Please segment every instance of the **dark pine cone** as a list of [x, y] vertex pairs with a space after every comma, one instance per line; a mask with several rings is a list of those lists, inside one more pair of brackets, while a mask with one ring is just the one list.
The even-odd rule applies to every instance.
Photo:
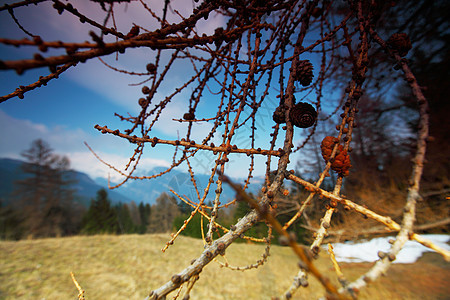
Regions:
[[313, 10], [311, 15], [315, 18], [319, 18], [322, 14], [323, 13], [323, 9], [319, 7], [315, 7], [314, 10]]
[[155, 65], [152, 63], [148, 63], [150, 64], [147, 64], [146, 68], [149, 73], [153, 75], [154, 74], [155, 74], [157, 69]]
[[186, 113], [183, 115], [183, 119], [186, 120], [190, 121], [195, 119], [195, 117], [194, 113], [191, 112], [187, 112], [189, 113]]
[[286, 123], [285, 116], [285, 109], [284, 105], [279, 105], [281, 106], [277, 107], [273, 114], [273, 119], [275, 123], [279, 124]]
[[149, 94], [150, 92], [150, 88], [147, 86], [143, 86], [142, 89], [142, 93], [145, 94]]
[[394, 50], [396, 50], [401, 57], [406, 56], [409, 51], [412, 47], [411, 41], [406, 33], [394, 33], [387, 41], [388, 46]]
[[313, 77], [313, 66], [309, 60], [300, 60], [297, 65], [297, 72], [295, 75], [295, 80], [299, 81], [302, 85], [303, 86], [307, 86], [311, 84]]
[[294, 125], [300, 128], [307, 128], [312, 126], [315, 122], [317, 117], [317, 113], [312, 105], [303, 102], [299, 102], [291, 109], [290, 114], [290, 118], [293, 124]]
[[139, 105], [143, 108], [147, 106], [148, 106], [149, 102], [149, 100], [145, 98], [140, 98], [138, 101]]

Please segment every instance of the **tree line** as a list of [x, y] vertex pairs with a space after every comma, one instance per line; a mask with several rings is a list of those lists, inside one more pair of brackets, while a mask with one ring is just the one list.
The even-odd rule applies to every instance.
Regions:
[[[20, 154], [27, 160], [21, 167], [28, 176], [15, 182], [14, 201], [7, 205], [0, 200], [0, 239], [18, 239], [34, 237], [52, 237], [82, 234], [137, 234], [174, 232], [181, 228], [195, 208], [165, 193], [161, 194], [152, 205], [141, 202], [119, 203], [113, 204], [104, 188], [100, 190], [87, 208], [75, 200], [74, 179], [67, 175], [70, 168], [70, 160], [64, 156], [57, 155], [45, 141], [39, 139], [32, 142], [31, 147]], [[380, 168], [381, 154], [371, 149], [371, 159], [367, 159], [363, 151], [354, 151], [352, 162], [354, 168], [367, 168], [360, 171], [358, 177], [350, 176], [349, 180], [358, 184], [346, 187], [346, 192], [370, 205], [375, 206], [370, 200], [380, 202], [384, 200], [371, 194], [372, 190], [379, 196], [380, 191], [379, 187], [389, 182], [390, 205], [401, 205], [402, 194], [398, 191], [402, 189], [404, 177], [399, 175], [398, 165], [409, 157], [408, 152], [395, 154], [384, 151], [387, 162]], [[284, 222], [290, 220], [301, 203], [297, 200], [304, 198], [308, 192], [301, 185], [296, 184], [282, 188], [284, 192], [275, 198], [278, 218]], [[305, 243], [312, 240], [312, 229], [319, 225], [312, 221], [325, 212], [327, 201], [317, 201], [304, 210], [305, 218], [294, 224], [297, 240]], [[240, 201], [238, 204], [220, 212], [216, 221], [227, 229], [250, 210], [246, 203]], [[197, 238], [204, 238], [209, 221], [197, 213], [180, 234]], [[333, 227], [347, 230], [347, 236], [356, 237], [350, 230], [354, 225], [355, 220], [339, 205]], [[248, 231], [248, 236], [259, 238], [268, 237], [269, 227], [262, 222]], [[425, 208], [430, 210], [428, 218], [420, 223], [428, 223], [429, 219], [438, 215], [431, 203], [438, 208], [443, 207], [429, 198]], [[296, 168], [300, 171], [306, 167], [312, 168], [320, 166], [320, 158], [316, 161], [310, 159], [308, 162], [299, 161]], [[324, 183], [331, 187], [335, 179], [332, 174]], [[209, 215], [212, 203], [206, 202], [203, 210]], [[214, 236], [225, 234], [219, 225], [215, 230]], [[378, 113], [377, 109], [372, 109], [367, 112], [362, 111], [369, 116]], [[375, 134], [364, 136], [379, 139], [380, 131]], [[372, 167], [368, 162], [377, 160], [378, 164]], [[320, 156], [313, 153], [315, 149], [311, 147], [311, 157]], [[392, 219], [397, 219], [399, 215], [391, 214]], [[257, 195], [251, 196], [257, 198], [262, 196], [262, 191]], [[388, 143], [389, 138], [385, 138], [383, 142]], [[366, 182], [367, 176], [371, 178], [370, 182]], [[367, 140], [361, 147], [367, 146]], [[278, 239], [271, 239], [276, 244]]]
[[[90, 203], [88, 209], [75, 200], [74, 179], [67, 175], [70, 168], [70, 161], [68, 157], [55, 154], [47, 142], [39, 139], [32, 142], [31, 147], [20, 154], [27, 160], [21, 167], [27, 176], [15, 182], [14, 201], [8, 205], [0, 203], [0, 239], [14, 239], [67, 236], [81, 234], [136, 234], [173, 232], [181, 228], [184, 222], [195, 208], [163, 192], [152, 205], [141, 202], [119, 203], [113, 204], [105, 189], [100, 189]], [[240, 201], [237, 206], [221, 212], [216, 221], [225, 227], [229, 227], [250, 210], [247, 204]], [[202, 238], [207, 230], [208, 221], [197, 214], [181, 234], [197, 238]], [[250, 230], [249, 235], [259, 238], [267, 236], [268, 226], [262, 223]], [[304, 231], [299, 227], [297, 231], [299, 239], [305, 239]], [[212, 202], [207, 202], [204, 209], [209, 213], [208, 208], [212, 207]], [[222, 229], [216, 228], [216, 236], [224, 233]], [[293, 189], [290, 198], [297, 196], [298, 191]], [[291, 217], [290, 213], [285, 215], [286, 220]]]
[[[190, 214], [193, 208], [187, 204], [163, 192], [156, 200], [154, 204], [130, 202], [113, 204], [105, 189], [100, 189], [90, 203], [88, 209], [75, 200], [76, 192], [73, 187], [76, 181], [67, 174], [70, 169], [70, 161], [68, 157], [55, 154], [49, 144], [43, 140], [39, 139], [32, 142], [31, 147], [20, 154], [27, 160], [21, 167], [26, 176], [22, 179], [16, 181], [13, 194], [13, 201], [9, 203], [0, 203], [0, 239], [16, 239], [67, 236], [81, 234], [128, 234], [161, 233], [172, 232], [182, 226], [184, 221]], [[224, 225], [228, 227], [239, 218], [244, 216], [249, 209], [245, 203], [241, 203], [234, 209], [229, 209], [227, 213], [223, 213], [218, 220]], [[200, 227], [202, 221], [200, 216], [196, 215], [189, 226], [181, 233], [184, 235], [201, 238], [202, 234]], [[258, 228], [252, 231], [253, 235], [260, 236], [265, 234], [265, 229]], [[211, 207], [212, 203], [206, 203], [206, 207]], [[206, 232], [206, 219], [203, 228]]]

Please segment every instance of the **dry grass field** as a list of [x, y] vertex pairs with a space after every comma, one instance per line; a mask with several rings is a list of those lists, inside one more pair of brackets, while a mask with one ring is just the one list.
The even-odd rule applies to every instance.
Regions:
[[[77, 291], [69, 275], [72, 270], [84, 290], [87, 300], [102, 299], [144, 299], [150, 290], [158, 287], [183, 268], [202, 251], [202, 241], [181, 236], [164, 254], [160, 250], [168, 239], [168, 235], [127, 235], [117, 236], [105, 235], [103, 236], [80, 236], [74, 237], [0, 242], [0, 299], [76, 299]], [[217, 263], [210, 263], [200, 275], [200, 279], [191, 294], [191, 299], [269, 299], [282, 293], [290, 284], [297, 270], [295, 257], [289, 248], [273, 246], [269, 260], [263, 267], [243, 272], [220, 268]], [[450, 265], [435, 253], [427, 253], [414, 265], [395, 265], [389, 269], [387, 276], [372, 284], [360, 293], [360, 299], [450, 299]], [[226, 257], [231, 265], [247, 265], [259, 259], [264, 250], [264, 246], [249, 244], [234, 244], [226, 251]], [[293, 299], [316, 299], [323, 294], [323, 289], [315, 280], [310, 279], [310, 288], [299, 290]], [[344, 274], [351, 280], [356, 278], [372, 265], [368, 263], [361, 264], [342, 264]], [[324, 272], [332, 272], [332, 266], [324, 250], [316, 265]]]

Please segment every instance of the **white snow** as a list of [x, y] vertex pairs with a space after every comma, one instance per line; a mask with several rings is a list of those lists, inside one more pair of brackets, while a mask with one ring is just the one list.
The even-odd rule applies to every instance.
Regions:
[[[388, 252], [391, 246], [391, 244], [387, 241], [393, 237], [380, 237], [368, 241], [355, 243], [354, 242], [338, 243], [332, 244], [337, 262], [372, 262], [378, 260], [378, 251]], [[414, 263], [417, 259], [421, 257], [423, 253], [432, 250], [414, 241], [408, 241], [403, 248], [398, 254], [394, 263]], [[450, 235], [429, 234], [427, 235], [421, 235], [425, 238], [431, 241], [435, 244], [449, 251], [450, 251], [450, 247], [447, 243], [450, 239]]]

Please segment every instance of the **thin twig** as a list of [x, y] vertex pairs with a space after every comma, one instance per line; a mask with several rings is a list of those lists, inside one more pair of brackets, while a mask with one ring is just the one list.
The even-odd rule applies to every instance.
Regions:
[[75, 277], [74, 273], [72, 272], [70, 272], [70, 273], [72, 280], [76, 287], [78, 291], [78, 299], [81, 300], [85, 300], [85, 296], [84, 295], [85, 291], [83, 290], [78, 282]]

